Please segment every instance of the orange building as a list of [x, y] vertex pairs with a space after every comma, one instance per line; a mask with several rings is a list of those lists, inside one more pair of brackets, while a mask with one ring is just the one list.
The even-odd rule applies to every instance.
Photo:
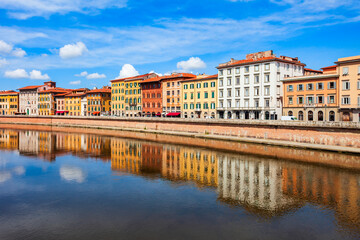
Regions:
[[167, 114], [172, 113], [173, 116], [177, 115], [176, 114], [180, 115], [181, 113], [181, 81], [185, 80], [186, 79], [194, 78], [197, 76], [196, 75], [188, 73], [175, 73], [169, 76], [165, 76], [161, 77], [163, 94], [162, 93], [163, 99], [163, 114]]
[[142, 115], [145, 116], [152, 116], [152, 117], [156, 116], [161, 117], [162, 109], [163, 98], [162, 97], [162, 86], [161, 77], [155, 77], [153, 78], [147, 79], [141, 82], [140, 81], [141, 86], [142, 98]]
[[87, 92], [86, 95], [88, 104], [87, 107], [87, 115], [90, 116], [110, 115], [111, 113], [111, 88], [109, 87], [104, 87], [100, 89], [95, 89]]
[[[283, 80], [284, 88], [283, 111], [283, 116], [293, 116], [297, 118], [297, 120], [312, 121], [338, 121], [339, 117], [338, 108], [339, 104], [338, 99], [338, 82], [337, 65], [323, 68], [323, 74], [309, 74], [304, 76], [286, 78]], [[320, 71], [315, 72], [319, 73]]]

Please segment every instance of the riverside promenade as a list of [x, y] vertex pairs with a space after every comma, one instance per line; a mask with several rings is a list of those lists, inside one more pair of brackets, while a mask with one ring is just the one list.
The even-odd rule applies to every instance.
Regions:
[[289, 121], [229, 120], [207, 119], [182, 119], [160, 118], [129, 118], [107, 117], [77, 117], [55, 116], [0, 116], [0, 126], [8, 124], [15, 125], [35, 125], [59, 127], [102, 129], [118, 131], [130, 131], [191, 137], [196, 138], [243, 142], [281, 146], [329, 151], [353, 153], [357, 154], [360, 153], [360, 123], [348, 122], [311, 122]]

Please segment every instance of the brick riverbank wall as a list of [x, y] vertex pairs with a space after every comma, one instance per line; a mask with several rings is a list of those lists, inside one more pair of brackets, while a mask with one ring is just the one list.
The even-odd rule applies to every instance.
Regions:
[[95, 127], [118, 128], [140, 130], [166, 131], [192, 133], [210, 135], [219, 135], [246, 138], [289, 141], [293, 142], [304, 143], [360, 148], [360, 123], [346, 122], [324, 122], [320, 123], [316, 122], [280, 121], [259, 121], [255, 120], [249, 121], [240, 120], [188, 119], [146, 118], [125, 118], [103, 117], [73, 117], [51, 116], [39, 116], [35, 117], [25, 116], [0, 116], [0, 123], [15, 124], [47, 125], [50, 126]]

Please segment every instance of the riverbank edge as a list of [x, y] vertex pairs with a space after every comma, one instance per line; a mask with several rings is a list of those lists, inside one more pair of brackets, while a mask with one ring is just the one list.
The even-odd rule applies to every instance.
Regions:
[[360, 154], [360, 148], [340, 146], [331, 145], [327, 145], [308, 143], [304, 143], [288, 141], [268, 139], [252, 138], [229, 136], [220, 135], [212, 134], [205, 134], [185, 132], [173, 131], [169, 131], [149, 129], [129, 128], [105, 126], [93, 125], [62, 124], [58, 124], [50, 123], [52, 124], [40, 123], [24, 123], [4, 122], [0, 122], [0, 126], [4, 124], [23, 125], [45, 126], [56, 127], [77, 128], [102, 129], [107, 130], [136, 132], [178, 136], [187, 137], [197, 138], [218, 140], [225, 141], [240, 142], [275, 146], [288, 147], [293, 148], [308, 149], [334, 152], [356, 154]]

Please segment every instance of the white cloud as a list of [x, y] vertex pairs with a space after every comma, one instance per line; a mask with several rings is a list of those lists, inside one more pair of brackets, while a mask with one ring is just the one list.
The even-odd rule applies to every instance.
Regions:
[[105, 74], [93, 73], [86, 76], [87, 79], [97, 79], [106, 78], [106, 75]]
[[79, 74], [75, 74], [76, 77], [84, 77], [88, 75], [88, 72], [86, 71], [84, 71]]
[[14, 18], [21, 19], [26, 19], [30, 17], [36, 16], [47, 17], [51, 15], [56, 13], [65, 14], [69, 12], [93, 13], [97, 13], [97, 10], [101, 9], [112, 8], [121, 8], [126, 7], [127, 0], [65, 0], [25, 0], [0, 0], [0, 8], [7, 10], [8, 15]]
[[49, 74], [42, 74], [41, 71], [36, 70], [32, 70], [30, 73], [30, 79], [39, 80], [48, 80], [51, 78], [47, 75]]
[[36, 70], [32, 70], [29, 75], [26, 70], [22, 69], [17, 69], [13, 71], [6, 71], [4, 75], [5, 77], [10, 78], [16, 79], [19, 78], [37, 80], [48, 80], [51, 78], [47, 75], [49, 74], [42, 74], [41, 71]]
[[80, 85], [81, 83], [81, 81], [79, 80], [75, 80], [77, 81], [72, 81], [68, 84], [73, 85]]
[[0, 183], [3, 183], [11, 179], [12, 177], [11, 173], [5, 171], [1, 171], [3, 172], [0, 172]]
[[88, 50], [86, 46], [83, 42], [78, 42], [75, 44], [68, 44], [61, 48], [60, 49], [59, 53], [60, 57], [64, 59], [68, 59], [77, 57], [82, 56], [85, 52], [89, 51]]
[[181, 61], [177, 63], [177, 68], [186, 71], [198, 70], [201, 69], [206, 68], [206, 64], [198, 57], [192, 57], [188, 59], [190, 60], [185, 61]]
[[17, 48], [13, 50], [11, 54], [14, 56], [19, 57], [23, 57], [27, 54], [26, 53], [23, 49], [19, 48]]
[[7, 60], [3, 58], [0, 58], [0, 68], [8, 64]]
[[0, 53], [4, 53], [9, 54], [12, 50], [13, 47], [9, 44], [2, 40], [0, 40]]
[[29, 76], [27, 72], [23, 69], [17, 69], [13, 71], [6, 71], [4, 75], [5, 77], [10, 78], [29, 78]]
[[163, 76], [163, 74], [155, 72], [156, 71], [152, 70], [148, 73], [154, 73], [159, 76]]
[[15, 174], [19, 175], [23, 175], [26, 171], [24, 167], [25, 166], [18, 166], [13, 169], [13, 170]]
[[60, 169], [60, 174], [61, 178], [65, 180], [70, 182], [74, 181], [78, 183], [81, 183], [85, 181], [86, 176], [82, 169], [77, 167], [71, 166], [61, 166]]
[[124, 78], [131, 77], [139, 75], [139, 72], [130, 64], [124, 64], [121, 69], [118, 77], [116, 78]]

